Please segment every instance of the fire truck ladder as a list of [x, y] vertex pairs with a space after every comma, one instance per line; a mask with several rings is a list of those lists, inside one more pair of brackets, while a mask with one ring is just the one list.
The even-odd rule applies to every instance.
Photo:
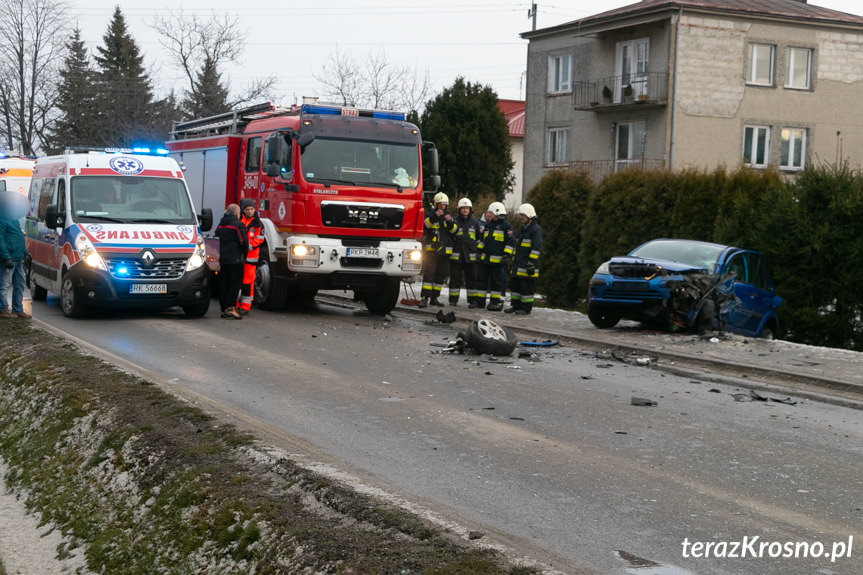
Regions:
[[192, 137], [199, 137], [229, 133], [236, 133], [251, 121], [264, 118], [292, 113], [297, 111], [295, 106], [287, 108], [274, 106], [271, 102], [267, 102], [242, 109], [199, 119], [183, 122], [176, 122], [172, 123], [171, 140], [180, 140]]

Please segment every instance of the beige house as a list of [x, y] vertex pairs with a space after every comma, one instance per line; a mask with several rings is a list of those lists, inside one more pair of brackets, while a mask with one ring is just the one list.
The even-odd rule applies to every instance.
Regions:
[[846, 161], [854, 168], [863, 163], [863, 17], [814, 6], [803, 0], [645, 0], [631, 5], [569, 23], [522, 34], [529, 41], [528, 52], [524, 171], [524, 189], [529, 190], [550, 168], [573, 167], [588, 169], [597, 178], [632, 165], [677, 169], [750, 166], [756, 168], [774, 167], [791, 174], [812, 163]]

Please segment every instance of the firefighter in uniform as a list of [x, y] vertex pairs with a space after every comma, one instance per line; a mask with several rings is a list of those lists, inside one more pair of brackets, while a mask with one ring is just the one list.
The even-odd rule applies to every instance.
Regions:
[[450, 260], [449, 289], [449, 303], [453, 306], [457, 306], [460, 295], [462, 277], [464, 277], [469, 308], [483, 307], [479, 302], [478, 270], [479, 260], [477, 243], [481, 235], [481, 229], [479, 223], [472, 215], [472, 204], [470, 199], [465, 197], [459, 200], [456, 221], [458, 230], [453, 238], [453, 250]]
[[522, 224], [518, 234], [515, 254], [513, 259], [510, 284], [511, 306], [503, 311], [520, 315], [530, 314], [533, 306], [536, 281], [539, 275], [539, 268], [543, 234], [541, 228], [537, 222], [537, 216], [534, 208], [531, 204], [525, 203], [520, 206], [517, 212]]
[[503, 309], [504, 284], [506, 261], [511, 257], [515, 250], [515, 236], [512, 227], [506, 219], [506, 207], [500, 202], [492, 202], [486, 212], [486, 223], [478, 247], [480, 251], [480, 293], [478, 302], [483, 306], [485, 302], [485, 292], [489, 294], [489, 303], [486, 309], [490, 311], [499, 311]]
[[254, 200], [246, 198], [241, 201], [241, 221], [247, 229], [248, 241], [248, 250], [243, 271], [243, 280], [238, 310], [240, 314], [245, 315], [249, 313], [254, 296], [254, 287], [256, 271], [259, 259], [260, 246], [264, 241], [263, 226], [256, 212]]
[[440, 306], [444, 305], [439, 299], [444, 282], [447, 276], [449, 259], [453, 249], [453, 236], [457, 231], [457, 223], [447, 211], [449, 200], [446, 194], [439, 192], [433, 197], [433, 206], [425, 209], [424, 230], [422, 241], [425, 247], [423, 258], [423, 280], [419, 307], [423, 308], [430, 304]]

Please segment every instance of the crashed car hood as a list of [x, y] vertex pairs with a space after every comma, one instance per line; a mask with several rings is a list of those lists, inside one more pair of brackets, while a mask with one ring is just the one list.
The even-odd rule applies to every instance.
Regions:
[[674, 272], [688, 272], [701, 271], [707, 273], [712, 271], [706, 268], [675, 261], [627, 256], [613, 257], [609, 262], [609, 269], [614, 274], [615, 268], [639, 268], [654, 269], [661, 268], [667, 271]]

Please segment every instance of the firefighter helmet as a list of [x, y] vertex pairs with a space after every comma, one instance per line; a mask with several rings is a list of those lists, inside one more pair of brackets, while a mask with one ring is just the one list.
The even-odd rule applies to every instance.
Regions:
[[471, 208], [472, 208], [472, 203], [470, 199], [466, 197], [461, 199], [460, 199], [458, 203], [458, 208], [466, 207]]
[[449, 201], [448, 197], [444, 192], [439, 192], [434, 195], [433, 201], [435, 205], [439, 204], [443, 204], [448, 205]]
[[489, 205], [487, 212], [488, 211], [495, 215], [495, 216], [502, 217], [506, 216], [506, 209], [503, 203], [499, 202], [494, 202]]
[[529, 203], [525, 203], [518, 207], [517, 214], [519, 215], [523, 215], [530, 219], [536, 218], [536, 212], [533, 206]]

